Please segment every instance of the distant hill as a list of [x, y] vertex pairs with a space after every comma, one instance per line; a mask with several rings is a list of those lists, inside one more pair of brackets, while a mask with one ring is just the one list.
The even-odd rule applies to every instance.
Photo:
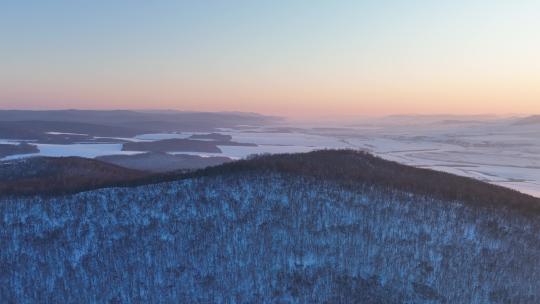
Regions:
[[217, 153], [221, 153], [221, 151], [214, 142], [198, 140], [184, 139], [166, 139], [162, 140], [147, 142], [130, 142], [123, 144], [122, 151], [137, 151], [160, 152], [196, 152]]
[[91, 159], [75, 157], [62, 157], [58, 158], [48, 157], [32, 157], [19, 160], [0, 162], [0, 195], [23, 194], [56, 194], [74, 192], [103, 186], [131, 181], [139, 180], [150, 175], [146, 172], [125, 168], [118, 166]]
[[38, 147], [37, 146], [26, 143], [21, 143], [16, 145], [12, 144], [0, 144], [0, 159], [11, 155], [23, 154], [38, 153], [39, 151]]
[[221, 142], [227, 142], [232, 140], [232, 136], [218, 133], [211, 133], [209, 134], [195, 134], [190, 136], [190, 139], [201, 140], [209, 140]]
[[167, 172], [183, 170], [189, 170], [205, 168], [206, 167], [219, 165], [232, 160], [226, 157], [204, 157], [193, 155], [182, 154], [176, 155], [160, 152], [150, 152], [148, 153], [144, 153], [132, 155], [113, 155], [97, 157], [96, 159], [102, 161], [124, 167], [139, 170], [155, 172]]
[[267, 125], [281, 120], [281, 118], [250, 113], [228, 112], [195, 112], [161, 111], [142, 112], [122, 110], [112, 111], [66, 110], [42, 111], [10, 110], [0, 110], [0, 139], [27, 140], [32, 140], [39, 143], [56, 144], [69, 144], [81, 142], [106, 143], [113, 143], [126, 142], [122, 138], [132, 137], [138, 134], [200, 131], [214, 131], [218, 128], [231, 128], [244, 125]]
[[58, 123], [63, 122], [108, 126], [112, 126], [126, 130], [128, 129], [147, 133], [158, 132], [181, 131], [210, 131], [220, 128], [234, 127], [240, 125], [260, 125], [267, 124], [281, 120], [281, 118], [250, 113], [232, 112], [190, 112], [170, 111], [148, 112], [124, 110], [108, 111], [78, 110], [61, 110], [39, 111], [15, 110], [0, 110], [0, 122], [33, 121], [45, 121]]
[[[262, 156], [189, 173], [163, 175], [157, 179], [133, 182], [130, 187], [107, 188], [70, 195], [46, 197], [6, 197], [0, 200], [0, 295], [5, 303], [30, 302], [77, 303], [86, 302], [113, 303], [467, 303], [540, 303], [540, 234], [540, 200], [511, 190], [448, 174], [404, 166], [356, 151], [319, 151], [305, 154]], [[41, 176], [51, 188], [59, 183], [53, 176], [65, 176], [61, 181], [106, 173], [121, 177], [125, 171], [96, 162], [94, 166], [74, 159], [73, 164], [55, 169], [57, 159], [43, 168], [30, 164], [23, 173], [0, 170], [2, 174], [23, 180]]]
[[383, 117], [377, 120], [384, 123], [397, 124], [413, 124], [417, 123], [436, 124], [451, 124], [459, 122], [468, 123], [478, 123], [495, 122], [500, 119], [499, 117], [490, 115], [459, 115], [444, 114], [440, 115], [392, 115]]
[[517, 120], [514, 124], [515, 125], [531, 125], [540, 124], [540, 115], [535, 115], [531, 116]]
[[122, 149], [124, 151], [137, 151], [160, 152], [195, 152], [218, 153], [222, 152], [218, 145], [231, 146], [241, 146], [254, 147], [258, 145], [251, 143], [241, 143], [228, 140], [223, 141], [190, 139], [164, 139], [166, 140], [161, 140], [146, 142], [128, 142], [123, 144]]
[[[109, 125], [102, 125], [86, 123], [66, 121], [0, 121], [0, 138], [7, 139], [33, 140], [43, 143], [58, 143], [67, 144], [79, 141], [91, 141], [94, 136], [105, 137], [131, 137], [139, 134], [144, 133], [144, 129], [128, 128]], [[111, 142], [111, 139], [106, 140]]]

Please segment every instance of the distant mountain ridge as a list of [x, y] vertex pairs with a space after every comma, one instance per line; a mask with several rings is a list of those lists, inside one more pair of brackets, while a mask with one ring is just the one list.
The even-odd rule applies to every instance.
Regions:
[[[104, 111], [82, 110], [62, 110], [40, 111], [12, 110], [0, 110], [0, 139], [9, 139], [34, 140], [44, 143], [61, 143], [68, 144], [80, 141], [96, 141], [93, 137], [104, 137], [109, 139], [102, 139], [98, 141], [115, 142], [109, 137], [132, 137], [139, 134], [156, 133], [205, 131], [212, 132], [219, 128], [231, 128], [242, 125], [263, 125], [270, 124], [280, 121], [280, 117], [267, 116], [250, 113], [224, 112], [139, 112], [126, 110]], [[46, 132], [69, 133], [76, 133], [79, 135], [51, 135]]]
[[535, 115], [531, 116], [517, 120], [514, 124], [515, 125], [531, 125], [540, 124], [540, 115]]
[[194, 130], [211, 130], [217, 127], [232, 127], [236, 125], [248, 124], [257, 125], [264, 123], [268, 123], [280, 120], [282, 118], [271, 116], [266, 116], [252, 113], [230, 112], [181, 112], [177, 111], [165, 112], [140, 112], [128, 110], [59, 110], [39, 111], [17, 110], [0, 110], [0, 121], [43, 121], [72, 122], [129, 127], [138, 129], [139, 123], [150, 131], [165, 131], [164, 127], [169, 128], [190, 128]]
[[124, 167], [138, 170], [154, 172], [159, 172], [184, 171], [204, 168], [210, 166], [216, 166], [232, 160], [230, 158], [217, 156], [213, 157], [205, 157], [183, 154], [173, 155], [161, 152], [148, 152], [134, 155], [111, 155], [98, 157], [95, 159], [102, 161]]
[[0, 196], [11, 195], [56, 194], [71, 193], [96, 188], [102, 187], [113, 184], [120, 184], [141, 179], [150, 175], [149, 173], [142, 171], [130, 169], [92, 159], [75, 157], [31, 157], [26, 159], [0, 162]]

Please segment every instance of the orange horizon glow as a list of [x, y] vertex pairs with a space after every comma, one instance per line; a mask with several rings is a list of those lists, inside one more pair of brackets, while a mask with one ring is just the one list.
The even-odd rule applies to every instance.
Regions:
[[291, 88], [280, 89], [272, 88], [261, 88], [253, 92], [248, 88], [224, 88], [220, 91], [209, 92], [190, 90], [175, 93], [174, 89], [164, 88], [150, 90], [146, 88], [132, 89], [127, 92], [76, 90], [72, 92], [37, 92], [26, 95], [27, 101], [20, 100], [20, 93], [15, 92], [3, 100], [13, 99], [15, 102], [2, 102], [0, 108], [7, 109], [108, 109], [167, 109], [185, 111], [242, 111], [296, 118], [305, 118], [327, 116], [377, 116], [407, 114], [435, 115], [442, 114], [469, 115], [527, 115], [540, 114], [540, 92], [539, 87], [531, 85], [528, 89], [522, 87], [516, 88], [492, 85], [483, 90], [473, 87], [465, 87], [445, 89], [439, 86], [425, 86], [430, 89], [401, 87], [361, 89], [351, 88], [325, 88], [320, 85], [314, 85], [318, 90]]

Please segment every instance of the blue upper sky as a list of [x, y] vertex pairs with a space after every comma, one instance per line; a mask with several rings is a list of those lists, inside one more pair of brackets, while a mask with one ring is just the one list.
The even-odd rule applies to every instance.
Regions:
[[0, 107], [51, 108], [173, 108], [191, 110], [240, 110], [287, 114], [293, 109], [313, 113], [397, 113], [414, 112], [499, 113], [539, 111], [540, 45], [537, 32], [540, 27], [540, 1], [473, 0], [443, 1], [112, 1], [19, 1], [0, 1]]

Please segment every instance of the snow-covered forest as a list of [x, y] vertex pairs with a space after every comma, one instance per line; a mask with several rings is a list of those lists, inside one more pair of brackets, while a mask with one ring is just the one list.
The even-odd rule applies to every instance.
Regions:
[[[436, 188], [433, 195], [426, 194], [426, 186], [402, 183], [410, 175], [396, 176], [397, 182], [361, 179], [345, 183], [334, 177], [350, 170], [374, 165], [360, 155], [356, 161], [336, 152], [349, 166], [337, 161], [321, 168], [334, 168], [327, 179], [317, 175], [302, 174], [303, 170], [316, 172], [320, 165], [313, 157], [292, 170], [286, 170], [279, 166], [256, 170], [257, 159], [244, 162], [255, 165], [232, 171], [236, 163], [179, 180], [135, 187], [101, 189], [67, 196], [45, 197], [13, 197], [0, 199], [0, 299], [2, 303], [32, 303], [37, 301], [52, 303], [289, 303], [540, 303], [540, 217], [537, 211], [503, 206], [500, 201], [492, 206], [480, 194], [455, 199]], [[514, 196], [513, 205], [536, 200], [520, 194], [504, 191], [494, 186], [484, 186], [502, 198]], [[437, 174], [432, 178], [434, 184], [445, 182], [446, 175]], [[268, 156], [265, 164], [282, 156]], [[411, 168], [420, 175], [427, 171]]]

